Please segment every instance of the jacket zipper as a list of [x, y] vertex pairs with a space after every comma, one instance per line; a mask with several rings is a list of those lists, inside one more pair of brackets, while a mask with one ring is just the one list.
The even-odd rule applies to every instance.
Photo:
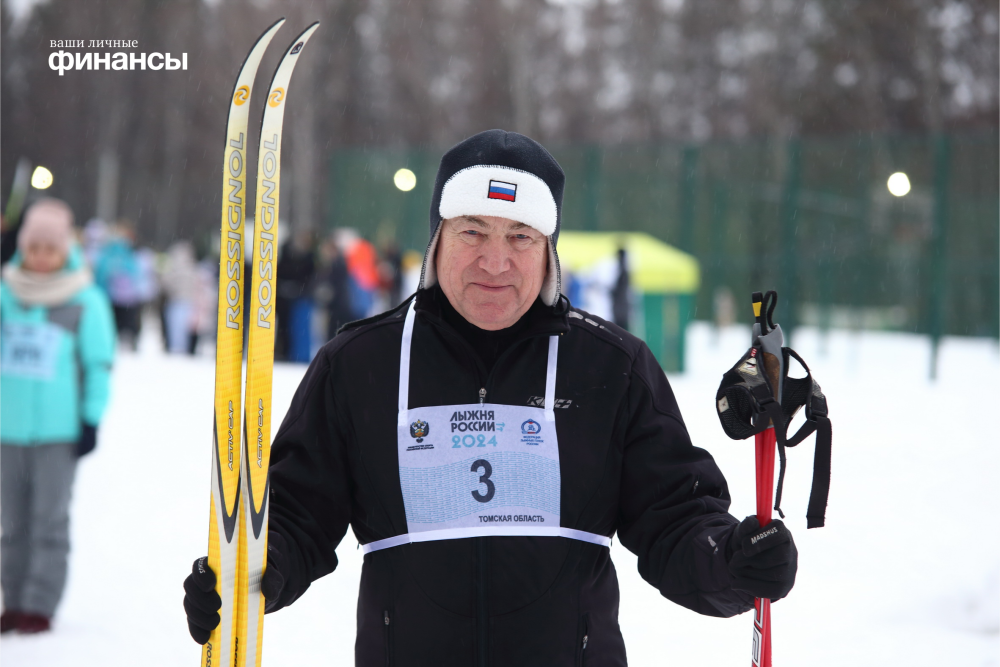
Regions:
[[391, 650], [391, 619], [388, 610], [383, 611], [384, 625], [384, 634], [385, 656], [385, 663], [386, 667], [391, 667], [392, 663]]
[[479, 401], [480, 405], [484, 405], [485, 403], [485, 399], [487, 391], [486, 391], [485, 387], [484, 387], [479, 390]]
[[585, 665], [587, 660], [587, 655], [586, 650], [588, 646], [589, 638], [589, 613], [582, 616], [582, 628], [583, 634], [581, 642], [581, 653], [580, 662], [581, 666]]

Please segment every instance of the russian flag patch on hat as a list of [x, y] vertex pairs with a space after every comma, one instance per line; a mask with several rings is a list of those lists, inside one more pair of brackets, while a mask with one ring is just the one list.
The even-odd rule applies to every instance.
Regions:
[[516, 199], [516, 193], [517, 185], [496, 180], [490, 180], [489, 187], [488, 198], [493, 199], [499, 199], [514, 202]]

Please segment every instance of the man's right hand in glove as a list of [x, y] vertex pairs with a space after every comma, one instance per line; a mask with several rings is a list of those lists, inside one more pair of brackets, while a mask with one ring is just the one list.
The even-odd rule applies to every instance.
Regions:
[[[211, 633], [220, 623], [221, 598], [215, 589], [216, 575], [207, 564], [207, 556], [194, 560], [192, 572], [184, 581], [184, 607], [187, 617], [190, 634], [196, 642], [203, 645], [208, 642]], [[285, 585], [285, 578], [281, 572], [285, 562], [284, 554], [287, 550], [280, 535], [276, 533], [269, 535], [267, 564], [261, 584], [261, 591], [266, 601], [277, 601]]]

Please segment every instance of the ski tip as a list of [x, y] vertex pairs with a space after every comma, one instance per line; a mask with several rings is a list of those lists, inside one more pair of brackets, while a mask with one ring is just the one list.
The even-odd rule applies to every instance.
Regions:
[[754, 314], [755, 318], [759, 318], [761, 314], [762, 305], [763, 299], [763, 294], [760, 292], [752, 292], [752, 302]]
[[254, 46], [263, 42], [265, 45], [269, 43], [278, 30], [282, 27], [286, 20], [284, 17], [280, 17], [263, 31]]
[[320, 24], [320, 21], [315, 21], [302, 30], [302, 31], [296, 39], [296, 41], [306, 39], [317, 29]]
[[286, 50], [285, 56], [294, 56], [299, 54], [302, 50], [305, 44], [309, 39], [320, 24], [318, 20], [308, 26], [293, 39], [291, 43]]

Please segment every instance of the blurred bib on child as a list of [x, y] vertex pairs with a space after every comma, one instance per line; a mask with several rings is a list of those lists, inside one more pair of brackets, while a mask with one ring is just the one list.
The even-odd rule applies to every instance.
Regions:
[[47, 322], [29, 323], [25, 322], [3, 323], [2, 330], [2, 357], [0, 363], [4, 374], [39, 380], [51, 380], [55, 374], [58, 354], [62, 333], [59, 327]]

